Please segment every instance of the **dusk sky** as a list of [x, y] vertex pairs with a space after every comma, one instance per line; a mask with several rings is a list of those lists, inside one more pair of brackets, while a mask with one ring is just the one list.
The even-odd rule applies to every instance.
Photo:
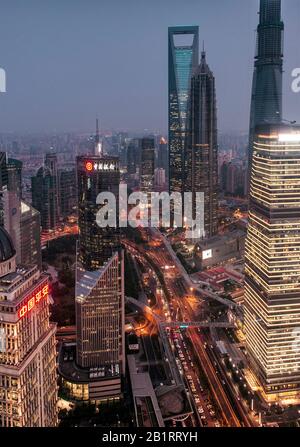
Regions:
[[[258, 21], [258, 0], [0, 0], [0, 66], [7, 72], [7, 93], [0, 95], [0, 132], [31, 132], [92, 131], [97, 113], [103, 129], [167, 131], [168, 56], [167, 39], [168, 26], [181, 25], [199, 25], [200, 41], [205, 40], [208, 62], [216, 77], [219, 131], [248, 131], [251, 85], [255, 44], [255, 31]], [[284, 118], [300, 121], [300, 94], [291, 92], [292, 70], [300, 65], [300, 0], [283, 0], [283, 17], [285, 24]]]

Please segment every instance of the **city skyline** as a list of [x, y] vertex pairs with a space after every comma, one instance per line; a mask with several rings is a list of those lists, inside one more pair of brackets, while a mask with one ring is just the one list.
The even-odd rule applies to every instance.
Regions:
[[[14, 80], [17, 91], [5, 90], [0, 59], [0, 122], [4, 127], [13, 119], [19, 134], [0, 132], [0, 427], [79, 427], [90, 427], [92, 431], [110, 429], [101, 441], [126, 439], [116, 432], [144, 428], [147, 436], [138, 436], [144, 442], [198, 440], [198, 428], [300, 427], [300, 134], [299, 111], [297, 46], [300, 18], [299, 0], [247, 0], [213, 0], [165, 0], [164, 5], [134, 0], [106, 2], [102, 0], [47, 0], [40, 9], [40, 0], [28, 0], [26, 9], [16, 0], [12, 6], [3, 1], [6, 23], [0, 31], [0, 56], [1, 60], [1, 33], [10, 32], [6, 45], [18, 55], [4, 60], [5, 68], [18, 67]], [[31, 130], [47, 123], [47, 134]], [[71, 122], [77, 131], [62, 129]], [[150, 432], [150, 428], [165, 427], [165, 431]], [[85, 134], [83, 127], [97, 124]]]
[[[179, 2], [157, 4], [155, 8], [132, 1], [132, 14], [122, 15], [123, 5], [118, 1], [111, 2], [111, 6], [101, 2], [90, 1], [91, 8], [86, 8], [79, 2], [60, 2], [58, 7], [55, 1], [41, 9], [35, 0], [26, 3], [26, 8], [18, 2], [12, 4], [4, 1], [2, 8], [7, 21], [1, 25], [0, 66], [6, 70], [8, 91], [0, 96], [0, 119], [2, 132], [69, 131], [89, 131], [96, 115], [100, 116], [100, 129], [146, 130], [167, 132], [167, 53], [166, 36], [168, 27], [178, 25], [199, 25], [199, 41], [203, 41], [210, 56], [210, 64], [218, 84], [219, 131], [224, 132], [230, 131], [247, 132], [250, 110], [251, 73], [255, 46], [255, 30], [257, 22], [258, 1], [245, 2], [242, 6], [237, 0], [217, 2], [220, 13], [215, 17], [215, 4], [190, 0], [183, 5]], [[298, 0], [284, 0], [283, 5], [283, 21], [290, 23], [285, 35], [284, 92], [284, 118], [299, 121], [299, 112], [297, 106], [300, 97], [291, 90], [292, 70], [300, 65], [297, 56], [297, 43], [294, 38], [300, 18], [300, 6]], [[224, 33], [223, 23], [227, 23], [229, 32]], [[234, 89], [239, 91], [239, 95], [230, 95]], [[143, 36], [142, 42], [138, 37], [140, 32]], [[117, 5], [120, 16], [115, 13]], [[39, 40], [35, 37], [38, 30]], [[120, 38], [121, 31], [125, 38]]]

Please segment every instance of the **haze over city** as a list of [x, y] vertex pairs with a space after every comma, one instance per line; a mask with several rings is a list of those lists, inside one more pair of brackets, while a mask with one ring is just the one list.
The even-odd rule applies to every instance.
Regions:
[[91, 444], [119, 442], [121, 446], [164, 442], [205, 444], [206, 427], [223, 435], [222, 428], [243, 428], [242, 446], [249, 428], [300, 428], [300, 62], [299, 58], [300, 0], [27, 0], [0, 0], [0, 437], [4, 431], [30, 436], [30, 444], [45, 432], [12, 430], [16, 428], [49, 428], [46, 434], [60, 440], [65, 427], [70, 444]]
[[[135, 131], [151, 130], [164, 133], [167, 129], [167, 27], [178, 25], [199, 25], [199, 37], [201, 44], [204, 39], [208, 63], [214, 72], [216, 79], [218, 114], [218, 127], [221, 132], [234, 131], [248, 132], [249, 122], [249, 110], [258, 5], [258, 0], [216, 0], [212, 2], [195, 0], [154, 0], [150, 1], [130, 0], [125, 2], [120, 0], [105, 1], [89, 0], [84, 2], [77, 0], [54, 1], [20, 0], [1, 0], [0, 37], [0, 66], [7, 71], [7, 93], [0, 95], [0, 132], [35, 132], [92, 131], [96, 114], [100, 117], [102, 131], [111, 129]], [[300, 26], [300, 4], [298, 0], [286, 0], [283, 4], [283, 19], [288, 25], [285, 32], [284, 93], [284, 118], [300, 121], [299, 96], [291, 92], [291, 70], [300, 65], [298, 39], [294, 38]]]

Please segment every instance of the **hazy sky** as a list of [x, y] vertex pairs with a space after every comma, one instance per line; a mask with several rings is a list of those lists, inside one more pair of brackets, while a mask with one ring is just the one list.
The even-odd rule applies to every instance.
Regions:
[[[7, 72], [7, 94], [0, 94], [0, 131], [89, 131], [94, 129], [95, 115], [99, 115], [103, 128], [126, 130], [167, 130], [167, 27], [177, 25], [199, 25], [200, 41], [205, 40], [208, 62], [216, 76], [219, 130], [248, 130], [250, 96], [256, 28], [258, 19], [258, 0], [0, 0], [0, 66]], [[300, 120], [300, 94], [291, 93], [291, 70], [300, 66], [300, 0], [282, 0], [285, 25], [285, 41], [284, 118]]]

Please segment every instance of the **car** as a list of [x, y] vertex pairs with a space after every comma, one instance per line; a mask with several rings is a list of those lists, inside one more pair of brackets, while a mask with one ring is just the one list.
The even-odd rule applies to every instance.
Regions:
[[204, 412], [204, 411], [203, 407], [199, 406], [201, 407], [198, 407], [198, 410], [199, 414], [203, 414]]
[[195, 401], [197, 405], [198, 403], [199, 405], [200, 401], [199, 397], [195, 397]]
[[215, 427], [220, 427], [221, 426], [219, 421], [216, 421], [215, 423]]

